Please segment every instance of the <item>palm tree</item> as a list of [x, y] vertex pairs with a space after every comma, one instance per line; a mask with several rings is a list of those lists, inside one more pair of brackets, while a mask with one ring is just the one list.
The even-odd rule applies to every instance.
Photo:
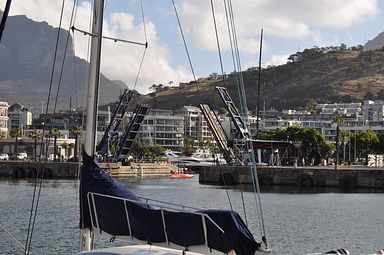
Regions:
[[81, 127], [79, 126], [72, 128], [70, 132], [71, 132], [71, 134], [75, 136], [75, 143], [74, 158], [77, 159], [78, 157], [78, 140], [81, 135], [82, 135], [83, 131]]
[[38, 159], [37, 158], [37, 141], [41, 139], [42, 139], [43, 136], [41, 132], [40, 132], [35, 129], [34, 129], [31, 134], [31, 136], [34, 140], [34, 160]]
[[55, 128], [54, 128], [50, 130], [50, 136], [53, 137], [54, 137], [54, 161], [58, 160], [57, 159], [57, 138], [62, 136], [60, 135], [62, 135], [59, 129]]
[[15, 139], [14, 156], [15, 155], [17, 154], [18, 140], [18, 138], [22, 136], [22, 132], [20, 128], [13, 128], [10, 133], [10, 135], [12, 138], [16, 138]]

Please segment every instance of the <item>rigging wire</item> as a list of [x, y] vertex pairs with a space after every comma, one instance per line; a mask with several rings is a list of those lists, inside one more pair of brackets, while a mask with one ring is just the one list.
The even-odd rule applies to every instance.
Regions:
[[11, 0], [7, 0], [4, 11], [3, 12], [2, 19], [1, 17], [0, 24], [0, 43], [1, 41], [2, 35], [4, 31], [7, 18], [8, 18], [8, 14], [10, 9], [11, 4]]
[[232, 5], [232, 1], [230, 0], [224, 0], [224, 4], [226, 1], [228, 4], [228, 11], [229, 15], [230, 27], [231, 28], [229, 33], [232, 38], [235, 60], [235, 64], [237, 68], [235, 68], [236, 77], [239, 84], [238, 88], [239, 92], [240, 112], [242, 116], [245, 123], [246, 124], [248, 124], [247, 108], [245, 91], [244, 88], [244, 83], [242, 73], [242, 69], [241, 65], [239, 49], [236, 30], [234, 17]]
[[186, 42], [184, 34], [182, 28], [178, 13], [176, 7], [174, 0], [172, 0], [173, 7], [176, 17], [178, 25], [182, 38], [184, 46], [187, 56], [188, 60], [191, 70], [196, 88], [199, 96], [200, 102], [202, 102], [202, 98], [197, 81], [194, 69], [192, 63], [188, 48]]
[[144, 12], [143, 2], [142, 0], [140, 1], [141, 11], [143, 23], [143, 27], [145, 39], [146, 42], [148, 42], [147, 34], [146, 23]]
[[[38, 207], [40, 199], [42, 185], [45, 173], [44, 175], [44, 173], [46, 160], [41, 164], [39, 162], [39, 167], [37, 173], [33, 196], [32, 206], [31, 207], [27, 238], [25, 250], [28, 254], [31, 246], [31, 242], [36, 221]], [[54, 72], [55, 68], [58, 49], [58, 45], [60, 37], [60, 33], [63, 15], [65, 3], [65, 0], [63, 0], [57, 37], [56, 40], [55, 50], [53, 64], [51, 72], [50, 83], [47, 105], [45, 115], [44, 123], [47, 123], [48, 113], [49, 106], [52, 89]], [[64, 65], [66, 53], [67, 51], [70, 33], [68, 32], [63, 56], [62, 65], [60, 70], [57, 91], [52, 115], [54, 119], [55, 118], [57, 103], [61, 84]], [[44, 144], [44, 136], [46, 129], [46, 124], [43, 127], [43, 136], [41, 145], [40, 150], [40, 156], [43, 150]], [[73, 4], [71, 19], [71, 24], [74, 17], [74, 12], [76, 4], [76, 0], [75, 0]], [[47, 144], [47, 155], [49, 145], [51, 140], [51, 136], [50, 134]], [[35, 202], [36, 192], [36, 188], [38, 182], [39, 186], [36, 200]], [[40, 171], [40, 166], [42, 166], [41, 178], [39, 181]], [[52, 132], [53, 123], [52, 122], [50, 126]], [[31, 219], [33, 214], [33, 220]], [[56, 158], [56, 155], [53, 156]]]
[[[221, 68], [223, 86], [226, 87], [226, 79], [225, 79], [223, 63], [222, 57], [220, 44], [217, 27], [216, 19], [213, 2], [212, 0], [210, 2], [211, 5], [211, 9], [214, 26], [215, 34], [216, 41], [219, 58], [220, 64], [220, 70]], [[215, 94], [214, 92], [212, 98], [211, 102], [213, 103]]]
[[[33, 233], [34, 225], [36, 219], [36, 215], [32, 215], [36, 212], [38, 203], [38, 197], [36, 198], [36, 193], [39, 175], [41, 168], [43, 169], [41, 176], [45, 175], [44, 174], [44, 167], [39, 167], [42, 165], [38, 163], [38, 168], [36, 180], [34, 188], [31, 207], [30, 211], [30, 215], [25, 246], [25, 250], [26, 254], [29, 253]], [[44, 123], [47, 124], [48, 116], [47, 118], [48, 112], [53, 84], [53, 79], [56, 62], [58, 47], [59, 40], [60, 36], [60, 30], [63, 16], [63, 12], [65, 3], [65, 0], [63, 0], [62, 5], [59, 23], [59, 28], [57, 33], [54, 54], [53, 63], [50, 78], [48, 95], [47, 102], [44, 119]], [[46, 131], [46, 125], [43, 125], [43, 137]], [[40, 153], [43, 149], [43, 146], [40, 147]], [[42, 138], [42, 146], [43, 144], [44, 138]], [[36, 199], [36, 203], [35, 200]]]
[[144, 12], [143, 1], [141, 0], [140, 3], [142, 19], [143, 24], [143, 28], [145, 40], [145, 47], [142, 56], [137, 74], [135, 80], [133, 90], [135, 90], [137, 85], [138, 80], [141, 72], [145, 56], [147, 51], [148, 45], [148, 40], [146, 26], [146, 22]]
[[[266, 239], [265, 228], [261, 199], [260, 192], [260, 188], [257, 176], [257, 171], [252, 141], [250, 137], [246, 137], [245, 144], [246, 148], [248, 152], [248, 158], [251, 164], [252, 182], [254, 190], [255, 197], [256, 209], [257, 210], [260, 229], [262, 236], [262, 240], [268, 250], [268, 244]], [[231, 29], [233, 38], [236, 60], [237, 67], [239, 68], [240, 85], [240, 89], [241, 93], [239, 96], [242, 101], [243, 99], [242, 105], [243, 103], [243, 116], [247, 129], [249, 129], [247, 107], [244, 86], [243, 77], [241, 73], [241, 66], [239, 50], [238, 43], [235, 26], [235, 21], [233, 11], [232, 2], [231, 0], [227, 0], [228, 6], [228, 10], [231, 23]]]
[[[200, 90], [197, 82], [196, 77], [192, 63], [186, 41], [181, 24], [176, 6], [174, 0], [172, 0], [172, 2], [175, 13], [177, 20], [178, 25], [182, 38], [184, 46], [192, 73], [194, 78], [194, 83], [195, 83], [198, 94], [199, 95], [200, 103], [203, 104], [203, 102]], [[228, 190], [228, 186], [226, 184], [224, 176], [222, 171], [221, 170], [221, 175], [223, 180], [227, 198], [229, 202], [229, 204], [231, 211], [233, 211], [233, 207], [231, 201]]]
[[[226, 82], [224, 72], [223, 63], [223, 59], [222, 57], [220, 44], [218, 32], [214, 5], [213, 2], [213, 0], [210, 1], [213, 21], [214, 25], [216, 41], [220, 64], [222, 75], [222, 76], [224, 87], [226, 87]], [[243, 207], [243, 211], [246, 223], [248, 225], [247, 215], [245, 207], [245, 203], [243, 193], [243, 189], [242, 184], [240, 179], [239, 177], [240, 182], [240, 190], [242, 203]], [[223, 172], [220, 170], [222, 175], [223, 181], [224, 179]], [[239, 170], [237, 167], [238, 175], [239, 176], [240, 176]], [[228, 197], [229, 201], [230, 203], [230, 199]], [[231, 205], [231, 209], [233, 210], [232, 207]], [[227, 196], [229, 197], [229, 193]], [[224, 184], [226, 187], [225, 183]]]
[[[231, 28], [231, 23], [229, 18], [227, 5], [225, 0], [224, 1], [224, 7], [227, 25], [227, 27], [229, 38], [230, 43], [231, 53], [234, 69], [236, 76], [236, 81], [239, 97], [239, 101], [241, 106], [241, 110], [243, 108], [243, 104], [241, 99], [240, 98], [240, 86], [238, 74], [239, 73], [238, 68], [236, 65], [234, 50], [234, 42], [235, 38], [232, 38], [231, 34], [233, 34]], [[244, 197], [243, 185], [242, 184], [241, 180], [239, 177], [240, 182], [239, 182], [243, 211], [246, 223], [248, 226], [248, 221], [247, 217], [246, 208]], [[237, 175], [240, 177], [240, 172], [239, 168], [235, 168], [237, 169]]]
[[[226, 19], [227, 27], [229, 38], [231, 53], [232, 60], [234, 71], [236, 78], [235, 80], [236, 82], [237, 87], [236, 85], [238, 91], [238, 95], [240, 95], [240, 91], [239, 88], [240, 86], [238, 76], [238, 69], [236, 65], [236, 63], [234, 51], [234, 46], [233, 39], [231, 35], [232, 34], [231, 29], [231, 24], [229, 20], [228, 8], [225, 0], [224, 1], [224, 7]], [[242, 100], [241, 102], [239, 98], [240, 106], [242, 110]]]
[[[79, 107], [78, 100], [78, 83], [77, 78], [76, 59], [76, 55], [75, 38], [75, 34], [73, 30], [71, 30], [72, 32], [72, 41], [73, 59], [74, 76], [75, 94], [75, 102], [76, 108], [75, 106], [76, 114]], [[73, 24], [69, 24], [72, 26], [76, 21], [77, 11], [77, 3], [76, 5], [73, 17]], [[71, 108], [70, 110], [72, 110]]]
[[25, 251], [25, 249], [22, 243], [18, 240], [17, 239], [13, 234], [0, 223], [0, 229], [2, 229], [10, 238], [11, 239], [16, 243], [17, 248], [22, 249], [20, 250]]

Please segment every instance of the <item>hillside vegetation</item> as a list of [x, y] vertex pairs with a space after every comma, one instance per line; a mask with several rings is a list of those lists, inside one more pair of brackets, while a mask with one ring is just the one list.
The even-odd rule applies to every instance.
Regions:
[[[300, 52], [300, 58], [284, 65], [262, 69], [260, 105], [261, 109], [265, 103], [266, 109], [308, 108], [315, 103], [360, 102], [365, 99], [384, 99], [384, 51], [366, 51], [345, 49], [325, 52], [315, 48]], [[184, 88], [165, 88], [155, 93], [140, 97], [139, 102], [144, 103], [149, 103], [152, 108], [169, 109], [177, 109], [185, 105], [197, 105], [202, 102], [212, 104], [216, 110], [220, 103], [219, 97], [215, 90], [215, 86], [225, 86], [222, 78], [217, 79], [202, 79], [205, 81], [196, 84], [192, 82]], [[257, 86], [258, 70], [243, 72], [244, 81], [249, 111], [255, 110], [257, 106]], [[225, 80], [225, 85], [236, 103], [238, 102], [236, 81], [234, 75], [230, 75]]]

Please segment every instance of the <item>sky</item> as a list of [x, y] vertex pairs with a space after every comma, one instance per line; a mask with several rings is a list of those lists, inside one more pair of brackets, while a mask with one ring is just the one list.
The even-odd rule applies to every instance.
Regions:
[[[384, 0], [233, 0], [232, 3], [242, 70], [258, 65], [260, 38], [260, 30], [264, 31], [262, 54], [262, 66], [279, 65], [286, 63], [288, 55], [315, 46], [335, 46], [344, 43], [348, 46], [362, 45], [384, 31]], [[193, 77], [171, 0], [109, 0], [105, 0], [104, 35], [143, 43], [147, 40], [149, 45], [144, 58], [142, 68], [136, 85], [134, 85], [144, 50], [143, 46], [103, 40], [101, 72], [112, 80], [122, 80], [131, 88], [145, 94], [149, 92], [149, 88], [152, 84], [177, 85], [181, 82], [190, 82]], [[221, 73], [220, 61], [218, 53], [210, 0], [175, 0], [176, 7], [186, 41], [194, 72], [197, 77], [206, 77], [212, 73]], [[34, 21], [45, 21], [58, 28], [62, 0], [13, 0], [9, 15], [25, 15]], [[224, 0], [213, 0], [224, 73], [230, 73], [235, 69], [232, 60], [225, 16]], [[91, 1], [79, 0], [76, 9], [75, 27], [89, 31]], [[74, 33], [74, 46], [75, 54], [87, 60], [88, 37], [80, 33]], [[65, 0], [63, 28], [68, 29], [73, 4], [73, 0]], [[0, 0], [0, 9], [4, 9], [6, 0]], [[144, 20], [141, 9], [142, 5], [144, 12]]]

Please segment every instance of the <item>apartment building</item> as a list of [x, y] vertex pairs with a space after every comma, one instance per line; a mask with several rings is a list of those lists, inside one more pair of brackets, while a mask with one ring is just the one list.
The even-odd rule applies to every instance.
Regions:
[[363, 107], [363, 119], [364, 123], [376, 123], [380, 125], [381, 124], [382, 125], [384, 121], [384, 100], [378, 100], [374, 101], [368, 100], [364, 100]]
[[215, 141], [211, 133], [207, 123], [199, 107], [191, 106], [185, 106], [175, 112], [175, 115], [183, 116], [184, 120], [184, 135], [189, 136], [193, 138], [196, 144], [202, 143], [203, 144]]
[[147, 114], [141, 126], [141, 132], [138, 134], [142, 142], [151, 145], [158, 145], [163, 147], [167, 149], [176, 150], [180, 151], [183, 146], [184, 121], [184, 117], [179, 115], [175, 115], [172, 110], [151, 109]]
[[8, 123], [8, 130], [10, 133], [13, 128], [18, 128], [23, 132], [25, 131], [24, 130], [28, 129], [32, 123], [32, 113], [31, 109], [22, 105], [18, 103], [15, 103], [8, 107], [8, 118], [9, 116]]

